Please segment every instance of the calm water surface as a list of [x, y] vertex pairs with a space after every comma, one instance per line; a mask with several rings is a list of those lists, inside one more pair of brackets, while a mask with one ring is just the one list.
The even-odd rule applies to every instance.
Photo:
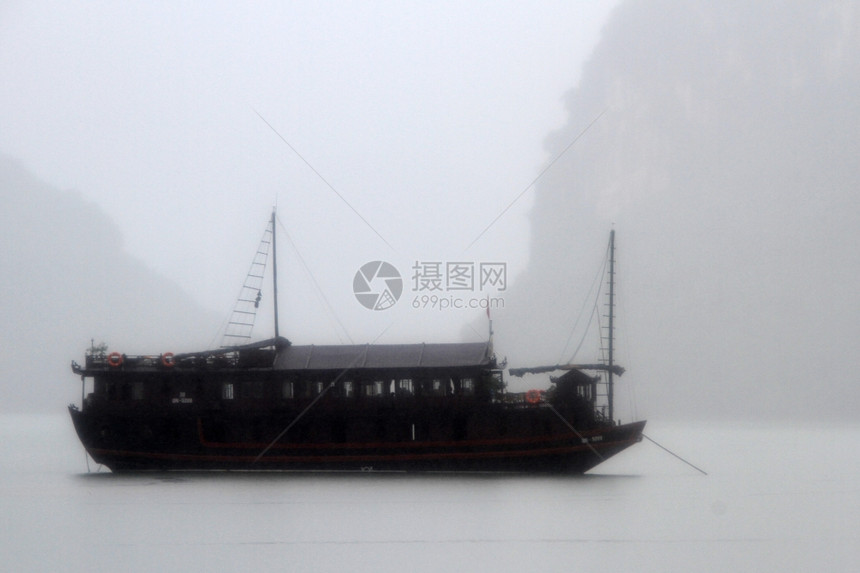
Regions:
[[238, 571], [247, 569], [297, 571], [739, 571], [860, 571], [860, 427], [649, 424], [647, 434], [709, 472], [705, 477], [646, 441], [597, 468], [597, 473], [577, 477], [239, 474], [144, 474], [115, 476], [87, 461], [67, 416], [0, 416], [0, 557], [7, 571]]

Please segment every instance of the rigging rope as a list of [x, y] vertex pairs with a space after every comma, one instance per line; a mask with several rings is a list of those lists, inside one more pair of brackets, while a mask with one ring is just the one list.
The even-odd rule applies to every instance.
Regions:
[[594, 304], [588, 324], [585, 328], [581, 339], [576, 349], [571, 357], [567, 362], [574, 362], [575, 358], [582, 346], [586, 338], [595, 313], [602, 289], [602, 283], [601, 279], [605, 275], [605, 271], [608, 258], [608, 246], [602, 262], [587, 294], [583, 299], [583, 303], [561, 353], [558, 363], [562, 363], [562, 360], [572, 337], [583, 315], [586, 306], [591, 297], [592, 293], [597, 285], [597, 292], [594, 298]]
[[[281, 230], [282, 229], [305, 271], [313, 283], [319, 295], [326, 306], [330, 314], [338, 324], [351, 344], [355, 344], [352, 339], [343, 323], [338, 316], [322, 289], [304, 258], [279, 217], [276, 218]], [[340, 334], [337, 335], [340, 339]]]

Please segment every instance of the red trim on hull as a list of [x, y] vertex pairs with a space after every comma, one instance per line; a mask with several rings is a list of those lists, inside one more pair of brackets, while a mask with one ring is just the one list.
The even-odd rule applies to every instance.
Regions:
[[[370, 467], [378, 471], [508, 472], [550, 472], [579, 473], [587, 471], [612, 456], [641, 440], [644, 421], [617, 426], [609, 426], [584, 432], [579, 436], [569, 433], [541, 436], [470, 440], [328, 443], [279, 443], [257, 462], [257, 455], [269, 444], [250, 442], [222, 443], [206, 441], [201, 418], [196, 419], [196, 433], [174, 444], [169, 441], [160, 444], [172, 444], [173, 452], [153, 445], [111, 443], [91, 433], [95, 428], [83, 429], [80, 412], [72, 411], [72, 417], [81, 439], [94, 459], [115, 471], [130, 470], [242, 470], [321, 471], [356, 471]], [[589, 439], [585, 444], [580, 437]]]
[[[616, 453], [640, 441], [641, 428], [632, 427], [643, 423], [635, 423], [627, 426], [618, 426], [603, 431], [616, 431], [620, 429], [634, 432], [629, 439], [574, 444], [561, 446], [510, 450], [436, 452], [416, 453], [391, 453], [335, 455], [277, 455], [265, 456], [256, 463], [263, 464], [318, 464], [328, 466], [337, 466], [350, 463], [409, 462], [431, 462], [435, 460], [486, 460], [491, 459], [512, 460], [541, 457], [554, 457], [579, 453], [590, 453], [592, 448], [600, 452]], [[543, 438], [471, 441], [467, 442], [432, 442], [423, 444], [408, 442], [395, 443], [337, 444], [279, 444], [282, 448], [330, 450], [334, 448], [347, 449], [393, 449], [407, 447], [427, 446], [467, 448], [477, 445], [487, 446], [566, 441], [566, 436], [552, 436]], [[188, 462], [228, 463], [246, 465], [255, 463], [256, 455], [231, 455], [149, 452], [93, 448], [91, 452], [94, 457], [113, 457]], [[263, 448], [266, 444], [238, 444], [235, 449]], [[220, 448], [227, 448], [233, 445], [215, 444]]]
[[[519, 458], [565, 454], [590, 451], [587, 445], [547, 448], [536, 450], [473, 452], [440, 452], [420, 454], [386, 454], [364, 455], [322, 456], [265, 456], [256, 463], [309, 463], [336, 464], [357, 462], [406, 461], [446, 459], [456, 459]], [[256, 456], [241, 455], [237, 456], [201, 454], [180, 454], [93, 449], [91, 453], [99, 455], [185, 461], [195, 460], [213, 462], [254, 463]], [[604, 443], [595, 448], [599, 451], [620, 446], [627, 447], [639, 441], [637, 440], [620, 441]]]
[[[589, 437], [615, 431], [626, 426], [609, 426], [588, 431], [584, 431], [579, 434], [569, 433], [547, 436], [520, 438], [507, 438], [453, 441], [412, 441], [390, 442], [336, 443], [279, 443], [272, 445], [270, 449], [362, 449], [401, 448], [478, 447], [502, 445], [533, 444], [573, 440], [580, 441], [580, 436]], [[198, 434], [201, 445], [208, 448], [241, 449], [248, 449], [261, 451], [271, 444], [263, 442], [216, 442], [208, 441], [204, 436], [201, 418], [197, 418]]]

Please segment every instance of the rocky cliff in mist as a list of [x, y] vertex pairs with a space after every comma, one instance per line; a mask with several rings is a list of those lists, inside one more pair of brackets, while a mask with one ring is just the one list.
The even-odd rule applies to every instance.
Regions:
[[76, 193], [56, 189], [38, 179], [10, 158], [0, 156], [0, 279], [0, 379], [3, 389], [0, 412], [25, 411], [61, 412], [66, 403], [80, 399], [80, 387], [69, 368], [70, 360], [80, 361], [92, 338], [122, 352], [156, 353], [188, 348], [189, 344], [207, 344], [217, 328], [219, 320], [197, 306], [191, 298], [172, 283], [159, 276], [123, 251], [122, 236], [105, 212]]
[[509, 293], [506, 311], [497, 318], [498, 347], [515, 363], [566, 360], [574, 347], [563, 347], [596, 271], [612, 224], [618, 233], [622, 331], [618, 332], [621, 356], [631, 371], [620, 382], [636, 388], [640, 416], [766, 415], [791, 418], [848, 416], [860, 406], [860, 354], [854, 349], [860, 337], [860, 297], [855, 286], [860, 275], [860, 161], [860, 5], [846, 1], [770, 2], [637, 0], [622, 3], [615, 11], [577, 87], [567, 95], [568, 123], [546, 140], [549, 157], [559, 153], [593, 118], [601, 117], [538, 183], [532, 215], [531, 264]]

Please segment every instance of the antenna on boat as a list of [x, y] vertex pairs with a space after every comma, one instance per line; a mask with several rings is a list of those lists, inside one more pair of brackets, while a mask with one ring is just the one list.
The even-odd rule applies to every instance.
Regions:
[[493, 323], [490, 310], [490, 299], [488, 294], [486, 298], [487, 306], [486, 311], [488, 322], [488, 341], [490, 357], [494, 354], [493, 341], [493, 337], [494, 333], [493, 328]]
[[613, 354], [614, 338], [614, 269], [615, 260], [614, 253], [615, 246], [614, 242], [615, 238], [615, 231], [613, 228], [610, 233], [609, 252], [609, 300], [608, 304], [609, 308], [608, 319], [608, 371], [607, 382], [608, 416], [610, 420], [614, 420], [614, 409], [613, 368], [614, 358]]
[[278, 308], [278, 297], [277, 274], [277, 252], [276, 229], [276, 207], [273, 207], [271, 216], [272, 240], [272, 260], [273, 282], [274, 335], [276, 339], [279, 337]]

